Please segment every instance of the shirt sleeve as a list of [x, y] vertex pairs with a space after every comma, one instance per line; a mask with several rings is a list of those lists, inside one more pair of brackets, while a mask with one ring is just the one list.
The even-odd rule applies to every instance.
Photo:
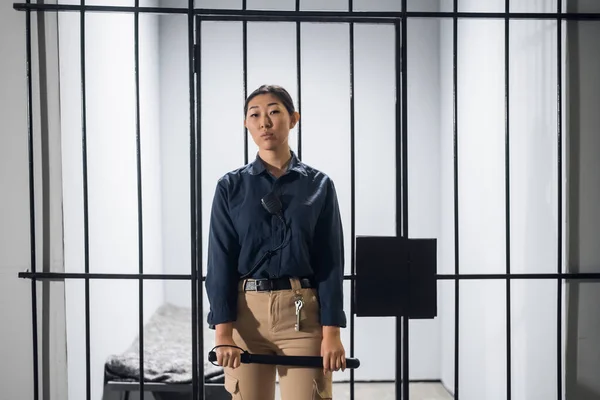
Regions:
[[210, 221], [207, 258], [206, 292], [210, 305], [207, 321], [210, 326], [235, 321], [237, 316], [238, 270], [237, 266], [240, 247], [237, 233], [229, 213], [228, 196], [225, 179], [220, 179], [217, 185], [212, 205]]
[[337, 196], [333, 180], [328, 179], [324, 185], [325, 195], [325, 203], [315, 229], [315, 235], [313, 243], [314, 249], [312, 257], [315, 268], [315, 275], [321, 310], [321, 325], [326, 326], [333, 326], [346, 327], [346, 317], [343, 307], [344, 248], [342, 224]]

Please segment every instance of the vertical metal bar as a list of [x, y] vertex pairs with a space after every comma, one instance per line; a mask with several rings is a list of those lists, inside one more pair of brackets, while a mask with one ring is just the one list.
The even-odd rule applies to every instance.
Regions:
[[[247, 22], [245, 19], [242, 23], [243, 49], [243, 79], [244, 101], [248, 95], [248, 82], [247, 69], [248, 65], [247, 58]], [[249, 160], [248, 153], [249, 149], [248, 136], [248, 130], [244, 126], [244, 164], [248, 164]], [[247, 0], [242, 0], [242, 10], [246, 11], [247, 7]], [[246, 118], [246, 116], [243, 117]]]
[[[355, 265], [355, 242], [356, 244], [355, 213], [356, 172], [355, 164], [356, 160], [355, 153], [355, 86], [354, 77], [355, 73], [354, 54], [354, 48], [355, 44], [354, 35], [354, 23], [349, 23], [349, 41], [350, 89], [350, 157], [351, 193], [350, 204], [351, 222], [350, 226], [351, 248], [351, 260], [350, 303], [350, 357], [354, 357], [355, 341], [354, 317], [355, 311], [354, 296], [355, 298], [355, 276], [356, 272]], [[354, 369], [350, 369], [350, 400], [355, 400], [355, 378]], [[352, 12], [353, 8], [353, 0], [349, 0], [349, 11]]]
[[[408, 239], [409, 235], [408, 205], [408, 122], [407, 93], [407, 0], [402, 0], [401, 46], [402, 98], [401, 102], [402, 108], [402, 207], [402, 234], [404, 238]], [[402, 369], [403, 391], [403, 400], [409, 400], [409, 354], [410, 332], [409, 317], [405, 316], [402, 320], [402, 347], [403, 365]]]
[[[301, 68], [301, 22], [297, 20], [296, 25], [296, 47], [297, 55], [296, 53], [297, 71], [297, 81], [298, 101], [297, 108], [299, 113], [301, 114], [301, 104], [302, 106], [301, 98], [302, 89]], [[299, 159], [302, 159], [302, 119], [298, 120], [297, 154]], [[300, 0], [296, 0], [296, 6], [295, 8], [296, 12], [300, 12]]]
[[[402, 161], [399, 156], [402, 154], [402, 142], [401, 138], [402, 122], [403, 115], [401, 113], [401, 84], [402, 80], [401, 59], [402, 51], [399, 37], [401, 34], [400, 20], [396, 20], [394, 24], [395, 30], [395, 85], [396, 113], [395, 117], [396, 125], [395, 151], [396, 191], [396, 236], [401, 237], [402, 217], [401, 191], [402, 185], [402, 176], [401, 171]], [[396, 317], [396, 356], [395, 387], [396, 399], [402, 399], [402, 346], [401, 342], [402, 332], [402, 317]]]
[[[458, 37], [458, 0], [454, 0], [453, 7], [453, 103], [453, 160], [454, 182], [454, 234], [455, 274], [459, 276], [459, 233], [458, 182], [458, 100], [457, 82], [458, 80], [457, 67]], [[455, 327], [454, 348], [455, 352], [454, 357], [454, 399], [459, 400], [459, 313], [460, 309], [459, 296], [459, 279], [455, 279]]]
[[[201, 334], [198, 327], [199, 315], [202, 315], [202, 297], [198, 293], [198, 289], [202, 287], [197, 275], [201, 261], [198, 251], [201, 241], [198, 236], [198, 216], [201, 211], [201, 206], [198, 202], [197, 189], [199, 187], [197, 170], [198, 166], [198, 150], [196, 134], [200, 131], [200, 123], [196, 128], [196, 106], [200, 110], [200, 101], [196, 102], [195, 89], [195, 71], [198, 73], [197, 82], [199, 86], [201, 80], [200, 71], [200, 62], [194, 36], [194, 0], [188, 0], [188, 76], [190, 132], [190, 197], [191, 253], [191, 283], [192, 337], [192, 396], [194, 400], [204, 398], [203, 364], [199, 359], [199, 350], [203, 349], [203, 339], [198, 338]], [[198, 47], [200, 45], [200, 24], [197, 28]]]
[[[138, 245], [139, 273], [143, 274], [144, 269], [143, 244], [143, 218], [142, 195], [141, 150], [140, 92], [139, 61], [139, 0], [135, 0], [134, 25], [134, 56], [135, 86], [136, 104], [135, 108], [136, 128], [136, 151], [137, 173], [138, 216]], [[140, 392], [140, 399], [144, 399], [144, 350], [143, 300], [144, 296], [143, 291], [143, 278], [139, 277], [139, 318], [138, 322], [139, 326], [139, 360], [140, 376], [139, 380]]]
[[[562, 221], [563, 217], [562, 208], [563, 203], [562, 168], [562, 122], [563, 118], [562, 113], [562, 4], [561, 0], [557, 0], [557, 84], [557, 165], [557, 177], [558, 205], [557, 216], [557, 271], [560, 275], [562, 271], [562, 242], [563, 238]], [[562, 365], [562, 280], [559, 276], [557, 280], [557, 396], [559, 400], [563, 399]]]
[[[46, 90], [40, 90], [39, 96], [40, 108], [39, 106], [40, 118], [41, 160], [40, 158], [42, 173], [41, 183], [42, 199], [42, 272], [51, 272], [51, 252], [50, 195], [50, 176], [48, 118], [48, 102]], [[47, 281], [42, 281], [42, 301], [41, 306], [42, 310], [41, 347], [41, 370], [42, 374], [41, 383], [42, 399], [50, 398], [50, 380], [49, 375], [50, 367], [50, 311], [52, 307], [50, 294], [51, 288], [51, 283]], [[48, 87], [46, 65], [47, 61], [46, 57], [45, 12], [37, 12], [38, 61], [39, 87], [44, 88]], [[38, 4], [44, 5], [44, 0], [38, 0]]]
[[403, 13], [401, 27], [401, 57], [400, 61], [401, 77], [401, 87], [402, 125], [401, 129], [402, 139], [402, 215], [402, 236], [408, 238], [409, 231], [408, 210], [408, 122], [407, 93], [407, 18], [406, 14], [407, 0], [402, 0], [402, 11]]
[[[510, 110], [509, 77], [509, 67], [510, 45], [509, 38], [510, 32], [509, 28], [510, 24], [509, 14], [510, 10], [510, 0], [506, 0], [505, 3], [505, 213], [506, 223], [505, 227], [506, 231], [505, 236], [505, 241], [506, 273], [509, 277], [511, 273], [511, 259], [510, 208]], [[507, 363], [506, 367], [507, 375], [507, 400], [511, 400], [511, 322], [511, 280], [507, 276], [506, 283], [506, 345]]]
[[86, 275], [85, 282], [85, 307], [86, 373], [86, 399], [91, 400], [91, 368], [90, 361], [91, 357], [90, 324], [90, 281], [88, 276], [89, 272], [89, 216], [88, 191], [87, 146], [87, 114], [86, 110], [87, 106], [86, 95], [86, 67], [85, 50], [86, 46], [85, 33], [85, 0], [81, 0], [80, 23], [80, 65], [81, 69], [82, 113], [82, 151], [83, 173], [84, 240], [84, 271]]
[[[28, 150], [29, 172], [29, 191], [30, 213], [30, 259], [31, 269], [33, 273], [37, 272], [37, 264], [35, 210], [35, 181], [34, 158], [33, 119], [33, 92], [32, 73], [31, 26], [31, 10], [26, 10], [26, 67], [28, 98], [27, 112], [28, 124]], [[33, 361], [33, 378], [34, 400], [39, 399], [39, 373], [38, 366], [39, 362], [38, 343], [37, 297], [37, 281], [33, 277], [31, 281], [32, 299]], [[27, 0], [27, 4], [30, 5], [30, 0]]]
[[204, 398], [204, 348], [203, 293], [203, 253], [202, 230], [203, 225], [202, 214], [202, 184], [201, 141], [201, 124], [197, 122], [201, 120], [201, 102], [199, 99], [202, 92], [201, 77], [200, 73], [201, 69], [201, 35], [202, 21], [201, 17], [198, 17], [196, 27], [197, 33], [196, 55], [195, 60], [197, 68], [196, 83], [196, 92], [195, 92], [197, 116], [196, 120], [196, 134], [195, 149], [197, 156], [195, 177], [196, 187], [196, 212], [195, 216], [196, 220], [197, 262], [196, 268], [197, 270], [197, 301], [198, 306], [196, 326], [197, 326], [198, 360], [198, 376], [201, 383], [199, 391], [201, 400]]

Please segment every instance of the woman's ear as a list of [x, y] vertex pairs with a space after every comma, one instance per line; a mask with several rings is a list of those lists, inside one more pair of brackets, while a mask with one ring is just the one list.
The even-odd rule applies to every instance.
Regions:
[[300, 118], [300, 114], [298, 112], [294, 112], [291, 117], [290, 120], [290, 125], [289, 129], [293, 129], [298, 122]]

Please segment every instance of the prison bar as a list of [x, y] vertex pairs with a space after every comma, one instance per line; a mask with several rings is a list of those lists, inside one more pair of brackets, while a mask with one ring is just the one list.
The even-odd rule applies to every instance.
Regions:
[[[543, 280], [568, 280], [595, 281], [600, 280], [600, 272], [596, 273], [513, 273], [509, 275], [504, 273], [476, 274], [437, 274], [435, 278], [439, 281], [444, 280], [524, 280], [538, 279]], [[19, 278], [40, 280], [46, 280], [87, 279], [95, 280], [98, 279], [124, 279], [165, 280], [188, 280], [192, 279], [192, 275], [188, 274], [146, 274], [142, 275], [138, 274], [100, 273], [73, 273], [43, 272], [22, 272], [18, 274]], [[344, 280], [355, 281], [355, 275], [345, 275]]]
[[[402, 120], [405, 116], [403, 113], [402, 103], [403, 95], [402, 79], [399, 70], [401, 69], [402, 59], [401, 44], [398, 39], [401, 34], [400, 21], [395, 21], [394, 26], [395, 38], [394, 42], [395, 76], [395, 148], [395, 193], [396, 200], [395, 207], [396, 229], [396, 236], [401, 238], [403, 223], [403, 210], [401, 202], [402, 196], [402, 166], [403, 160], [401, 159], [403, 138], [402, 137]], [[402, 399], [402, 385], [403, 355], [404, 345], [402, 340], [403, 332], [403, 317], [396, 317], [395, 326], [396, 335], [395, 376], [395, 387], [396, 399]]]
[[[297, 107], [299, 114], [302, 115], [302, 109], [301, 111], [302, 103], [302, 78], [301, 59], [302, 61], [301, 52], [301, 25], [300, 21], [296, 21], [296, 51], [297, 85], [297, 94], [298, 98]], [[297, 123], [297, 153], [300, 160], [302, 159], [302, 117]], [[296, 13], [300, 12], [300, 0], [296, 0], [295, 9]], [[350, 4], [353, 0], [349, 0]]]
[[[28, 10], [25, 17], [26, 21], [26, 68], [27, 90], [27, 114], [28, 134], [29, 190], [30, 212], [30, 247], [31, 245], [30, 258], [31, 267], [34, 274], [37, 270], [37, 247], [35, 231], [36, 222], [35, 207], [35, 184], [34, 161], [33, 116], [33, 94], [32, 71], [31, 28], [31, 12]], [[37, 282], [33, 278], [31, 282], [32, 300], [32, 321], [33, 359], [34, 399], [38, 400], [39, 396], [39, 365], [37, 301]]]
[[[505, 5], [506, 17], [504, 21], [504, 52], [505, 50], [504, 59], [505, 64], [504, 66], [505, 80], [504, 84], [505, 96], [505, 217], [506, 221], [505, 226], [505, 250], [506, 274], [510, 277], [511, 269], [511, 236], [510, 231], [511, 227], [510, 220], [511, 213], [510, 204], [510, 94], [509, 89], [510, 32], [510, 21], [509, 17], [510, 7], [510, 0], [506, 0]], [[507, 400], [511, 400], [511, 387], [512, 383], [511, 376], [511, 361], [512, 357], [511, 340], [511, 279], [506, 279], [506, 296], [505, 300], [506, 304], [506, 354], [507, 358], [506, 365], [507, 377], [506, 375]]]
[[93, 280], [104, 279], [127, 279], [136, 280], [140, 279], [147, 280], [188, 280], [192, 279], [192, 275], [188, 274], [133, 274], [111, 273], [70, 273], [48, 272], [22, 272], [18, 274], [19, 278], [53, 281], [62, 281], [68, 279], [89, 279]]
[[[400, 186], [396, 185], [396, 202], [398, 207], [402, 207], [401, 212], [402, 229], [398, 226], [397, 236], [409, 239], [408, 209], [408, 100], [407, 69], [407, 0], [402, 0], [401, 5], [402, 12], [401, 17], [401, 22], [396, 23], [396, 34], [395, 38], [396, 48], [396, 75], [401, 81], [397, 83], [401, 88], [401, 125], [399, 133], [401, 134], [401, 152], [396, 152], [396, 161], [400, 155], [402, 163], [401, 168], [402, 173]], [[402, 318], [401, 341], [401, 351], [398, 355], [402, 355], [402, 366], [397, 365], [397, 370], [402, 371], [402, 379], [396, 379], [396, 395], [397, 399], [409, 400], [410, 396], [409, 389], [409, 349], [410, 339], [409, 318], [405, 316]], [[402, 395], [397, 391], [401, 387], [402, 391]], [[402, 196], [398, 196], [401, 188]], [[401, 39], [400, 44], [398, 38], [399, 34]], [[396, 174], [399, 170], [397, 163]], [[397, 325], [401, 319], [397, 318]], [[397, 208], [397, 212], [401, 210]]]
[[[243, 52], [242, 50], [243, 58], [242, 62], [243, 66], [243, 70], [244, 100], [248, 97], [248, 93], [247, 56], [247, 20], [242, 20], [242, 40]], [[244, 164], [248, 164], [249, 161], [248, 150], [249, 152], [248, 131], [245, 125], [243, 129], [244, 151], [243, 155], [244, 159]], [[247, 8], [247, 0], [242, 0], [242, 9], [244, 12]], [[199, 19], [203, 19], [200, 16]]]
[[[349, 65], [350, 69], [349, 73], [350, 83], [350, 186], [350, 232], [351, 242], [350, 265], [351, 271], [350, 276], [355, 276], [356, 272], [356, 243], [355, 239], [356, 235], [356, 225], [355, 221], [356, 209], [356, 170], [355, 166], [356, 154], [355, 127], [355, 79], [354, 46], [355, 42], [354, 29], [354, 23], [349, 23]], [[350, 337], [350, 344], [349, 353], [351, 358], [354, 357], [355, 345], [355, 331], [354, 327], [355, 321], [355, 305], [354, 301], [355, 295], [355, 286], [351, 282], [350, 287], [350, 327], [349, 331]], [[355, 400], [355, 373], [354, 369], [350, 369], [350, 399]], [[348, 9], [353, 11], [353, 0], [349, 0]], [[299, 10], [299, 0], [298, 1], [297, 10]]]
[[[90, 272], [89, 265], [89, 217], [87, 151], [87, 105], [85, 48], [86, 44], [85, 35], [85, 12], [83, 8], [85, 4], [85, 0], [81, 0], [80, 17], [80, 59], [81, 81], [81, 96], [82, 106], [81, 110], [82, 116], [82, 151], [83, 155], [82, 159], [83, 169], [83, 196], [84, 238], [84, 271], [87, 276]], [[90, 279], [86, 276], [85, 280], [85, 337], [86, 359], [86, 399], [91, 400], [91, 364], [90, 315]]]
[[[373, 20], [391, 18], [397, 19], [408, 18], [473, 18], [496, 19], [502, 20], [506, 18], [506, 12], [460, 12], [456, 10], [452, 12], [409, 11], [297, 11], [299, 12], [260, 10], [244, 10], [192, 8], [194, 15], [233, 17], [258, 17], [263, 21], [267, 18], [272, 17], [281, 18], [282, 21], [304, 21], [308, 18], [330, 18], [336, 19], [340, 22], [350, 22], [357, 19], [365, 18]], [[15, 3], [13, 8], [19, 11], [79, 11], [84, 10], [88, 12], [121, 12], [132, 13], [136, 11], [136, 7], [124, 6], [79, 5], [55, 4], [39, 4]], [[553, 20], [559, 18], [563, 20], [600, 20], [600, 13], [567, 13], [563, 12], [553, 13], [521, 13], [508, 13], [509, 19], [546, 19]], [[141, 13], [174, 14], [189, 14], [189, 8], [138, 7], [137, 11]]]
[[[562, 114], [562, 26], [561, 14], [562, 10], [560, 0], [557, 4], [557, 106], [557, 196], [558, 200], [557, 207], [557, 273], [561, 274], [563, 270], [562, 265], [562, 248], [563, 232], [562, 221], [563, 217], [562, 208], [563, 203], [562, 198], [563, 193], [562, 182]], [[562, 367], [562, 284], [562, 280], [557, 278], [557, 381], [557, 396], [558, 400], [563, 400]]]
[[[135, 84], [135, 121], [136, 153], [137, 184], [138, 216], [138, 250], [139, 274], [143, 275], [144, 271], [143, 236], [143, 218], [141, 158], [141, 129], [140, 106], [139, 45], [139, 5], [139, 0], [135, 0], [135, 4], [136, 10], [134, 14], [134, 62]], [[139, 337], [139, 359], [140, 377], [139, 381], [140, 399], [144, 400], [144, 350], [143, 309], [144, 297], [143, 286], [144, 280], [139, 278], [139, 287], [138, 291], [139, 299], [138, 305], [139, 313], [138, 323]]]
[[[452, 58], [453, 70], [452, 88], [453, 94], [453, 175], [454, 227], [454, 267], [456, 276], [460, 276], [459, 239], [459, 230], [458, 183], [458, 101], [458, 65], [457, 61], [458, 43], [458, 0], [453, 0], [453, 7], [454, 15], [453, 20], [453, 54]], [[459, 400], [459, 366], [459, 347], [460, 343], [459, 338], [459, 322], [460, 308], [459, 285], [460, 281], [456, 279], [454, 287], [454, 386], [453, 394], [455, 399]]]
[[252, 16], [234, 15], [230, 16], [212, 15], [203, 15], [201, 19], [208, 21], [217, 21], [240, 22], [244, 21], [253, 22], [304, 22], [327, 23], [357, 23], [380, 24], [394, 24], [398, 19], [390, 18], [380, 18], [376, 19], [360, 17], [352, 18], [341, 18], [324, 17], [310, 16], [298, 18], [288, 18], [280, 16]]
[[200, 20], [196, 29], [196, 36], [194, 38], [195, 16], [193, 12], [194, 0], [188, 0], [187, 18], [188, 32], [188, 75], [190, 130], [190, 185], [191, 247], [191, 272], [192, 348], [192, 391], [193, 399], [204, 399], [204, 376], [203, 353], [204, 334], [201, 321], [199, 317], [203, 315], [203, 280], [198, 278], [198, 272], [202, 278], [202, 207], [200, 206], [202, 197], [202, 169], [200, 156], [201, 152], [201, 124], [196, 121], [201, 121], [202, 109], [202, 100], [196, 97], [201, 95], [202, 86], [201, 77], [201, 43], [202, 37]]

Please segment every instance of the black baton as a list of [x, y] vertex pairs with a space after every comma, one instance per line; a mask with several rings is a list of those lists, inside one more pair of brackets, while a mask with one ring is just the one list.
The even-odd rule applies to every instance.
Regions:
[[[242, 352], [240, 358], [241, 363], [248, 364], [252, 363], [259, 364], [281, 365], [290, 366], [321, 368], [323, 367], [323, 357], [317, 356], [285, 356], [273, 355], [251, 354], [247, 352]], [[350, 369], [357, 369], [360, 365], [360, 361], [356, 358], [346, 358], [346, 367]], [[217, 360], [216, 352], [211, 351], [208, 358], [209, 362], [216, 362]]]

